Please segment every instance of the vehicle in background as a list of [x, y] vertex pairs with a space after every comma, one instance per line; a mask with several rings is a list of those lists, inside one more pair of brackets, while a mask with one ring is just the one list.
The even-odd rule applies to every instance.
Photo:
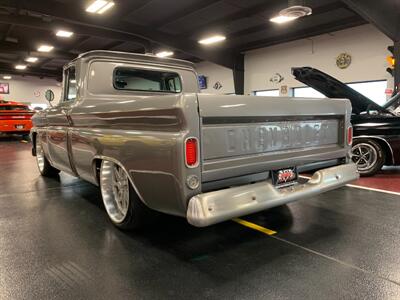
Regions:
[[377, 173], [381, 169], [383, 165], [400, 165], [400, 94], [398, 94], [388, 101], [385, 105], [381, 106], [375, 102], [322, 71], [309, 67], [292, 68], [292, 73], [297, 80], [313, 88], [329, 98], [345, 98], [351, 101], [353, 110], [351, 120], [353, 127], [353, 144], [352, 148], [353, 160], [356, 163], [361, 176], [371, 176]]
[[[288, 98], [201, 94], [194, 65], [189, 62], [146, 55], [104, 51], [93, 51], [81, 55], [65, 66], [62, 96], [58, 105], [37, 113], [33, 116], [32, 143], [39, 170], [43, 176], [52, 176], [61, 171], [80, 177], [100, 187], [105, 208], [112, 222], [121, 229], [142, 227], [156, 211], [184, 217], [194, 226], [206, 226], [313, 196], [342, 186], [358, 178], [357, 166], [350, 160], [352, 130], [350, 122], [351, 104], [347, 99], [305, 99], [301, 102]], [[314, 173], [307, 183], [298, 182], [298, 172], [318, 165], [326, 167]], [[50, 101], [54, 99], [54, 93], [47, 91], [46, 98]]]
[[28, 106], [22, 103], [17, 102], [0, 100], [0, 133], [5, 134], [17, 134], [25, 136], [29, 136], [30, 131], [32, 127], [32, 123], [31, 119], [35, 112], [30, 110]]

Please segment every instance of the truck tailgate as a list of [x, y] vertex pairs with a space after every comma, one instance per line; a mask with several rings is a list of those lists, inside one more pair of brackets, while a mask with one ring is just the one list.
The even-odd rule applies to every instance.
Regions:
[[293, 166], [300, 166], [314, 162], [345, 157], [348, 150], [345, 146], [345, 129], [349, 123], [351, 108], [350, 101], [335, 99], [303, 99], [243, 96], [220, 96], [199, 94], [198, 98], [200, 111], [202, 142], [201, 146], [202, 162], [202, 181], [206, 182], [218, 180]]

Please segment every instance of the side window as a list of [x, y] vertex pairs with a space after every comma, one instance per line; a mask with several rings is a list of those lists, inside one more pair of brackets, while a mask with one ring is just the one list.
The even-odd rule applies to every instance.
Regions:
[[179, 75], [176, 73], [160, 71], [146, 70], [130, 68], [116, 68], [114, 72], [114, 76], [113, 80], [114, 88], [120, 90], [143, 91], [155, 92], [174, 93], [180, 93], [182, 90], [181, 81]]
[[77, 88], [76, 84], [76, 80], [75, 67], [71, 67], [67, 69], [65, 75], [65, 90], [64, 101], [74, 101], [76, 98]]

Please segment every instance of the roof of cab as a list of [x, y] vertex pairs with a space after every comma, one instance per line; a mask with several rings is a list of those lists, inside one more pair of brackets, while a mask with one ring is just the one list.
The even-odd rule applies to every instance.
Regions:
[[0, 100], [0, 106], [27, 106], [26, 104], [18, 102], [12, 101], [10, 101]]
[[105, 58], [127, 60], [140, 61], [145, 62], [156, 63], [162, 65], [167, 65], [195, 69], [195, 65], [191, 62], [183, 60], [176, 59], [170, 58], [161, 58], [154, 55], [142, 54], [133, 53], [125, 52], [112, 51], [100, 50], [93, 50], [81, 54], [75, 59], [87, 58], [91, 59], [92, 58]]

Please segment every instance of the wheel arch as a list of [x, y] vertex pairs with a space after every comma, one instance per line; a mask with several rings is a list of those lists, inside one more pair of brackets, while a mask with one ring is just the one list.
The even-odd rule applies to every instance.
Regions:
[[100, 172], [102, 161], [107, 160], [108, 160], [116, 164], [124, 170], [128, 176], [128, 178], [131, 184], [133, 189], [138, 197], [142, 203], [149, 207], [148, 205], [143, 198], [134, 182], [134, 181], [131, 175], [128, 171], [123, 165], [123, 164], [116, 159], [111, 157], [100, 155], [96, 155], [93, 160], [92, 162], [92, 166], [95, 178], [98, 185], [99, 187], [100, 185]]
[[393, 150], [387, 140], [381, 137], [371, 136], [356, 136], [358, 137], [354, 137], [353, 140], [362, 139], [368, 139], [372, 140], [380, 145], [385, 154], [385, 165], [394, 165], [394, 155]]

